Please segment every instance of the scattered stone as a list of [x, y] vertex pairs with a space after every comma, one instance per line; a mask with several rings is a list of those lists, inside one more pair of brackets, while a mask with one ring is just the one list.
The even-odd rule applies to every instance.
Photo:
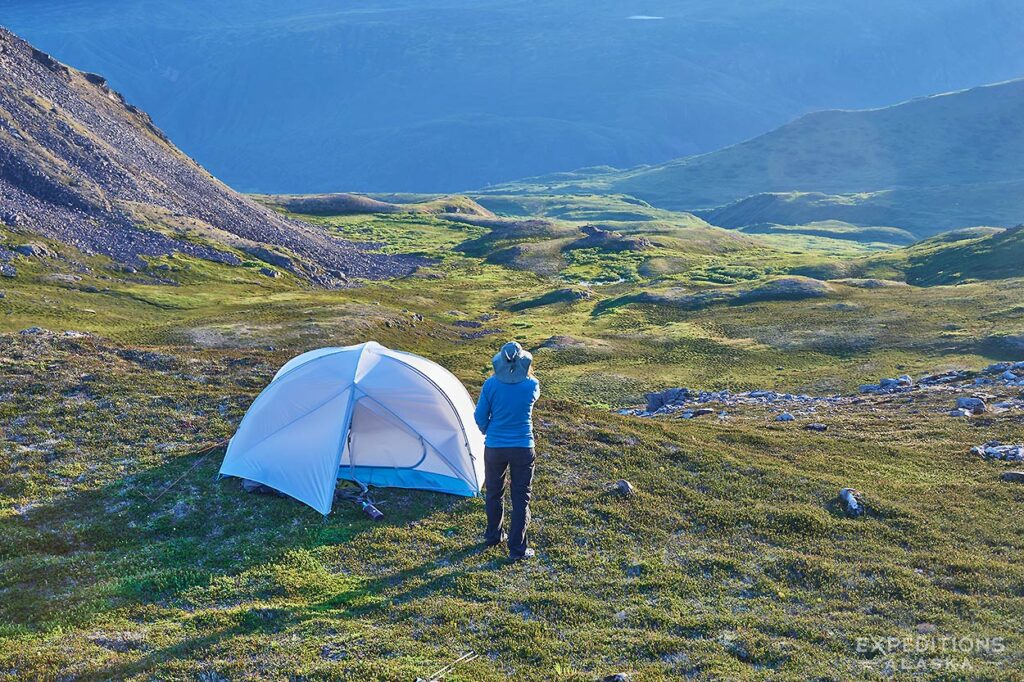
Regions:
[[9, 278], [13, 278], [17, 276], [17, 271], [15, 267], [9, 264], [0, 264], [0, 276]]
[[33, 326], [20, 331], [19, 334], [25, 336], [33, 336], [44, 335], [48, 333], [47, 330], [37, 326]]
[[992, 459], [1011, 462], [1024, 461], [1024, 445], [1005, 445], [998, 441], [989, 441], [984, 444], [971, 449], [971, 453], [986, 459]]
[[987, 404], [981, 398], [973, 397], [962, 397], [957, 400], [956, 406], [960, 409], [967, 410], [973, 414], [984, 414], [987, 410]]
[[628, 480], [621, 479], [611, 484], [608, 487], [609, 492], [616, 494], [622, 497], [632, 497], [635, 493], [635, 488]]
[[1020, 483], [1024, 483], [1024, 471], [1008, 471], [1002, 473], [1000, 477], [1003, 481], [1007, 482]]
[[1002, 375], [1001, 373], [1000, 378], [1006, 381], [1016, 381], [1019, 377], [1011, 371], [1007, 370]]
[[790, 422], [795, 420], [795, 418], [790, 412], [784, 412], [775, 417], [775, 421], [780, 422]]
[[821, 423], [811, 423], [803, 427], [807, 430], [818, 432], [824, 432], [828, 430], [828, 425]]
[[694, 417], [697, 417], [713, 414], [715, 410], [708, 408], [700, 408], [692, 412]]
[[948, 415], [952, 417], [969, 417], [974, 415], [972, 411], [964, 409], [958, 408], [948, 412]]
[[268, 267], [261, 267], [259, 270], [260, 274], [272, 278], [276, 278], [280, 277], [280, 273], [278, 270]]
[[857, 517], [863, 515], [865, 511], [861, 493], [855, 489], [849, 488], [842, 488], [839, 493], [839, 499], [842, 505], [844, 513], [852, 517]]

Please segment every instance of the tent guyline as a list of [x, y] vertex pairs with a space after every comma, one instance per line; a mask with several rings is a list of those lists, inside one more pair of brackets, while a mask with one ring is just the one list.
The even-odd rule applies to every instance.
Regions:
[[351, 347], [317, 349], [288, 361], [252, 404], [229, 443], [220, 473], [256, 481], [297, 499], [325, 514], [329, 513], [338, 479], [349, 480], [361, 486], [386, 486], [422, 489], [468, 496], [479, 495], [483, 480], [483, 438], [472, 417], [474, 403], [463, 385], [448, 370], [422, 357], [369, 342]]

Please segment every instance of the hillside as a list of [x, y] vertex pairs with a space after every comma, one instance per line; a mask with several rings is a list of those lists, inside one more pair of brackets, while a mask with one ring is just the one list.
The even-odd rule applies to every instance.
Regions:
[[981, 280], [993, 280], [1024, 277], [1024, 225], [1004, 230], [978, 230], [949, 233], [920, 242], [910, 247], [883, 255], [869, 261], [874, 268], [895, 268], [903, 272], [907, 283], [923, 286], [943, 285]]
[[883, 225], [905, 228], [923, 236], [952, 228], [983, 224], [1014, 225], [1024, 213], [1024, 168], [1018, 160], [1024, 155], [1024, 126], [1019, 122], [1024, 105], [1024, 79], [918, 99], [885, 108], [855, 111], [823, 111], [805, 116], [761, 136], [712, 153], [619, 172], [581, 173], [530, 179], [494, 191], [513, 190], [542, 193], [608, 192], [629, 194], [660, 207], [684, 210], [704, 209], [698, 214], [716, 224], [732, 228], [759, 223], [799, 224], [834, 219], [865, 226]]
[[306, 0], [296, 3], [261, 0], [135, 0], [129, 3], [94, 0], [4, 0], [0, 22], [65, 62], [107, 75], [116, 89], [150, 113], [183, 149], [234, 188], [248, 192], [412, 191], [454, 192], [553, 171], [605, 164], [623, 168], [711, 151], [747, 139], [813, 110], [881, 106], [913, 97], [1017, 77], [1024, 73], [1024, 56], [1018, 48], [1024, 6], [1004, 0], [859, 1], [855, 0], [648, 0], [632, 4], [614, 0], [567, 0], [545, 3], [516, 0], [449, 0], [443, 4], [393, 0]]
[[277, 215], [223, 185], [174, 146], [145, 113], [130, 104], [108, 86], [103, 77], [68, 67], [0, 28], [0, 223], [23, 241], [37, 235], [68, 244], [82, 253], [101, 255], [132, 269], [146, 268], [146, 259], [180, 253], [237, 266], [250, 259], [287, 270], [322, 285], [335, 285], [349, 277], [378, 277], [410, 272], [417, 261], [383, 256], [334, 238], [311, 226]]

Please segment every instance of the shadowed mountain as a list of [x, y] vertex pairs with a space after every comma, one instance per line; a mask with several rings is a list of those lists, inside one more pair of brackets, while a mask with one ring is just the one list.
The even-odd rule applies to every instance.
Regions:
[[1024, 55], [1019, 46], [1024, 4], [1010, 0], [830, 0], [649, 0], [630, 4], [615, 0], [449, 0], [441, 4], [399, 0], [208, 1], [4, 0], [0, 22], [62, 60], [107, 75], [117, 88], [152, 114], [179, 145], [232, 187], [247, 192], [411, 191], [452, 192], [563, 169], [609, 164], [622, 168], [711, 151], [767, 131], [805, 113], [822, 109], [876, 107], [922, 95], [1017, 77], [1024, 72]]
[[863, 226], [895, 226], [926, 236], [947, 229], [981, 224], [1009, 226], [1018, 223], [1024, 213], [1024, 124], [1024, 80], [1012, 81], [913, 100], [887, 108], [855, 111], [824, 111], [808, 115], [757, 138], [711, 153], [623, 171], [576, 172], [529, 179], [493, 190], [544, 193], [626, 193], [663, 208], [694, 211], [714, 224], [731, 227], [768, 223], [792, 225], [835, 219]]
[[7, 31], [0, 28], [0, 223], [17, 232], [29, 232], [70, 245], [87, 254], [102, 254], [130, 268], [146, 267], [145, 259], [178, 252], [226, 264], [239, 264], [248, 256], [291, 271], [319, 285], [335, 286], [349, 277], [376, 278], [411, 272], [417, 260], [385, 256], [333, 238], [307, 224], [287, 219], [229, 189], [175, 147], [144, 113], [108, 87], [103, 77], [69, 68]]

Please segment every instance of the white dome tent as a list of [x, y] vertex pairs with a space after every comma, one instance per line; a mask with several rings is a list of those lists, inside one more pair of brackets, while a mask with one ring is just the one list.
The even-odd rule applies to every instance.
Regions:
[[229, 443], [220, 473], [260, 482], [305, 503], [325, 515], [330, 512], [338, 477], [367, 485], [424, 489], [466, 496], [479, 495], [483, 481], [483, 436], [473, 420], [474, 403], [462, 383], [445, 368], [418, 355], [392, 350], [372, 341], [354, 346], [313, 350], [288, 361], [253, 402]]

